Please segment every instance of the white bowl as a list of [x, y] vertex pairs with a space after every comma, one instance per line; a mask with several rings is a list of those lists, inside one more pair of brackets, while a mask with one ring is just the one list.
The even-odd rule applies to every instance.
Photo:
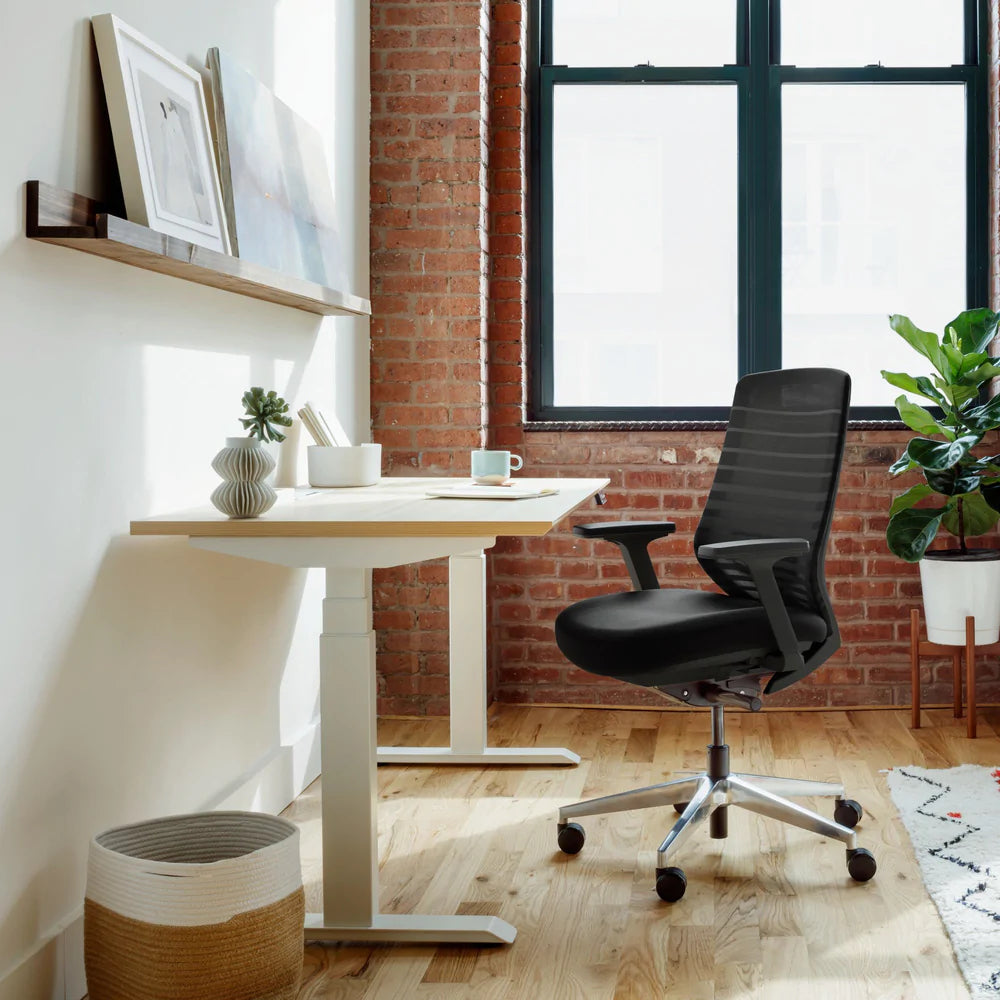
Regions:
[[379, 482], [381, 469], [381, 444], [364, 444], [359, 446], [341, 447], [309, 446], [307, 450], [308, 480], [310, 485], [316, 487], [358, 487], [375, 485]]

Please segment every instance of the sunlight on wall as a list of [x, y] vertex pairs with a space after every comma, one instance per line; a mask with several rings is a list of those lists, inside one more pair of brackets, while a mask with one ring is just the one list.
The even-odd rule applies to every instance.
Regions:
[[[211, 468], [211, 460], [224, 445], [226, 437], [246, 434], [238, 420], [244, 413], [241, 402], [244, 391], [256, 384], [287, 397], [294, 420], [297, 407], [295, 390], [296, 362], [288, 359], [260, 359], [243, 355], [150, 345], [143, 349], [145, 448], [145, 473], [151, 513], [204, 504], [220, 479]], [[289, 479], [296, 479], [293, 465]]]
[[336, 75], [333, 57], [336, 35], [336, 4], [325, 0], [277, 0], [274, 11], [274, 90], [277, 96], [319, 129], [324, 134], [328, 165], [332, 175], [334, 171], [334, 159], [331, 138], [334, 133], [332, 109], [336, 106]]
[[151, 511], [162, 512], [205, 503], [218, 478], [210, 466], [212, 458], [224, 445], [224, 437], [243, 433], [237, 419], [244, 413], [240, 401], [243, 393], [251, 384], [251, 362], [248, 356], [151, 345], [143, 349], [145, 448], [145, 473]]

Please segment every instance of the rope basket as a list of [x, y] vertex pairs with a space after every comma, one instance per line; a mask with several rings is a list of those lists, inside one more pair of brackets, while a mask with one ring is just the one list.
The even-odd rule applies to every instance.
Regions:
[[90, 1000], [295, 1000], [303, 962], [304, 898], [300, 865], [298, 828], [283, 819], [258, 813], [215, 812], [163, 818], [113, 829], [94, 837], [90, 847], [84, 916], [85, 964]]

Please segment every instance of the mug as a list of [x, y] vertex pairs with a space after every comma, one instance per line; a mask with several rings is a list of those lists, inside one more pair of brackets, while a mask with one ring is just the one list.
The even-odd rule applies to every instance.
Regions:
[[471, 451], [471, 471], [472, 477], [476, 483], [484, 485], [498, 485], [503, 483], [509, 478], [511, 470], [518, 471], [523, 467], [523, 461], [521, 457], [504, 450], [487, 450], [482, 449]]

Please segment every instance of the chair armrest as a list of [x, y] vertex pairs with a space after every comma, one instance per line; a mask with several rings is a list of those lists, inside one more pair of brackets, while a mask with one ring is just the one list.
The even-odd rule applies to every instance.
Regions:
[[572, 533], [585, 537], [613, 540], [615, 536], [640, 535], [648, 535], [651, 540], [663, 536], [674, 533], [676, 526], [673, 522], [651, 521], [608, 521], [588, 524], [575, 525]]
[[810, 547], [808, 540], [800, 538], [782, 538], [778, 539], [755, 539], [706, 544], [699, 547], [696, 554], [700, 560], [731, 559], [745, 565], [749, 570], [785, 664], [783, 673], [791, 671], [805, 671], [804, 659], [798, 647], [798, 641], [774, 574], [774, 564], [784, 558], [806, 554]]
[[810, 547], [808, 540], [801, 538], [782, 538], [780, 539], [755, 539], [707, 544], [699, 547], [697, 554], [699, 558], [706, 559], [728, 558], [746, 562], [752, 559], [767, 559], [773, 562], [790, 556], [806, 554]]
[[635, 590], [660, 589], [647, 547], [650, 542], [673, 533], [677, 529], [673, 522], [651, 521], [618, 521], [614, 522], [601, 522], [574, 526], [573, 531], [576, 535], [610, 541], [619, 547]]

